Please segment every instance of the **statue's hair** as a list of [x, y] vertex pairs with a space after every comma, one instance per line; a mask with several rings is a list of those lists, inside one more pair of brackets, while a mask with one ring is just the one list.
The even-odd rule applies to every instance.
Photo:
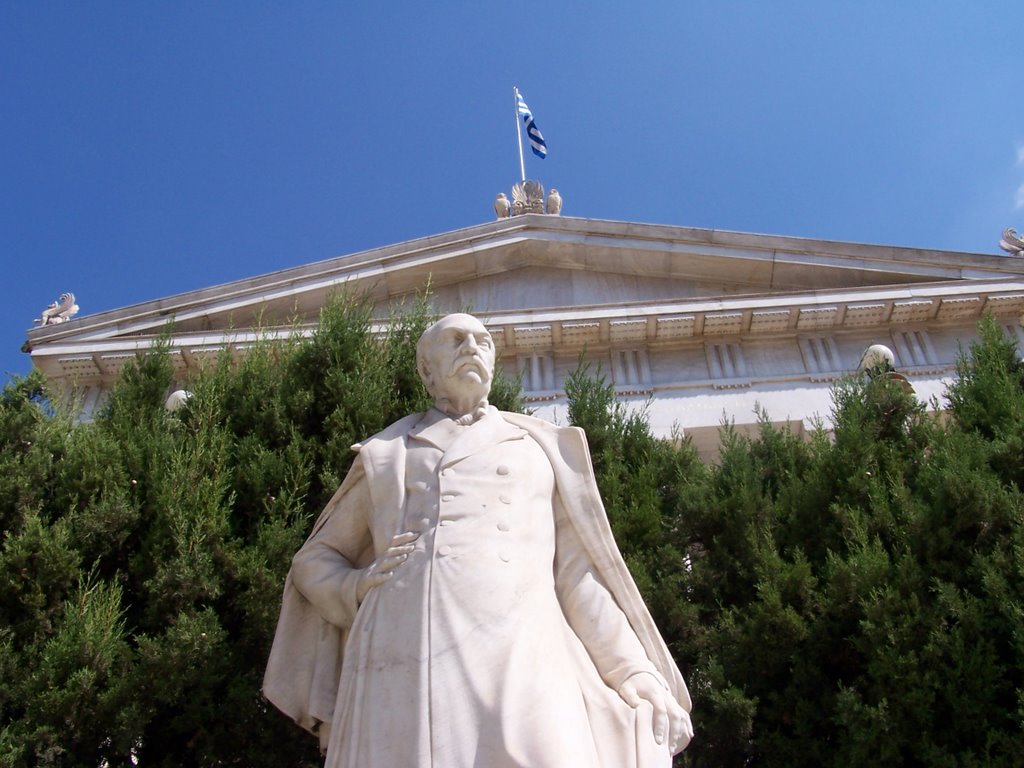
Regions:
[[441, 320], [438, 320], [429, 326], [421, 335], [416, 346], [416, 369], [429, 395], [433, 398], [436, 396], [432, 382], [433, 378], [427, 362], [427, 351], [434, 337], [437, 333], [437, 327]]

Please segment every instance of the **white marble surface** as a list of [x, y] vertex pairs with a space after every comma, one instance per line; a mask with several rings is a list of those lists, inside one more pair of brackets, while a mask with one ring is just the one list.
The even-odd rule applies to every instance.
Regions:
[[[176, 387], [186, 387], [190, 376], [226, 348], [241, 356], [259, 334], [308, 333], [324, 298], [339, 286], [368, 290], [380, 303], [380, 314], [431, 279], [440, 312], [472, 307], [491, 329], [506, 372], [524, 371], [530, 405], [564, 421], [564, 409], [547, 405], [564, 395], [564, 381], [582, 354], [627, 391], [654, 398], [654, 411], [668, 413], [690, 430], [708, 430], [705, 401], [714, 402], [715, 424], [723, 414], [740, 425], [752, 423], [752, 403], [766, 405], [774, 419], [803, 423], [822, 403], [801, 396], [804, 389], [825, 390], [836, 376], [855, 370], [860, 355], [870, 343], [882, 343], [894, 350], [897, 365], [913, 382], [926, 376], [950, 380], [960, 344], [970, 343], [982, 312], [992, 311], [1017, 335], [1024, 304], [1024, 261], [999, 255], [957, 253], [654, 225], [528, 214], [92, 315], [28, 331], [33, 361], [67, 397], [77, 396], [87, 417], [103, 401], [127, 360], [156, 343], [169, 318], [177, 323], [171, 342]], [[261, 332], [251, 330], [255, 318], [291, 317], [296, 306], [311, 322], [298, 330], [287, 324]], [[658, 420], [657, 432], [667, 436], [668, 415]]]

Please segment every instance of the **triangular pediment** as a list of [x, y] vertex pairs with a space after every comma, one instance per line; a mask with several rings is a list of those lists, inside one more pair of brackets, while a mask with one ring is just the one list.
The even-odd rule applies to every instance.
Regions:
[[[467, 309], [484, 314], [576, 307], [624, 306], [686, 301], [697, 301], [728, 297], [771, 297], [805, 292], [809, 288], [796, 281], [788, 286], [766, 285], [734, 279], [731, 275], [688, 277], [669, 274], [647, 274], [595, 269], [571, 269], [542, 263], [508, 269], [500, 273], [442, 283], [431, 276], [431, 293], [437, 306], [446, 310]], [[835, 270], [807, 270], [817, 274], [804, 276], [816, 279], [816, 290], [870, 287], [891, 284], [892, 275], [871, 273], [854, 281], [850, 274]], [[897, 283], [902, 284], [923, 282], [919, 277]]]
[[[172, 322], [175, 336], [188, 336], [191, 343], [213, 345], [212, 339], [256, 327], [290, 327], [312, 321], [332, 293], [347, 290], [370, 295], [384, 318], [390, 305], [406, 300], [430, 285], [438, 311], [467, 309], [514, 324], [544, 317], [645, 317], [691, 314], [694, 328], [703, 328], [703, 314], [730, 313], [732, 328], [751, 329], [769, 313], [773, 322], [799, 328], [803, 310], [794, 310], [786, 321], [782, 307], [829, 305], [867, 300], [888, 302], [889, 313], [900, 292], [930, 291], [954, 311], [945, 286], [985, 284], [989, 293], [1019, 291], [1024, 261], [1001, 256], [934, 251], [665, 226], [534, 215], [527, 215], [353, 254], [79, 318], [30, 331], [27, 345], [37, 363], [96, 354], [94, 344], [108, 350], [160, 334]], [[935, 302], [936, 317], [945, 311]]]

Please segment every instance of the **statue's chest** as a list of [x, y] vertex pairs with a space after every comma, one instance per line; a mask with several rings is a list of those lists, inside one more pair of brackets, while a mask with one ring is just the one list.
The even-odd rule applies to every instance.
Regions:
[[550, 537], [553, 530], [552, 499], [554, 491], [554, 476], [546, 455], [532, 438], [526, 437], [488, 446], [451, 464], [443, 462], [444, 454], [438, 447], [425, 444], [409, 446], [406, 468], [406, 529], [427, 532], [437, 529], [438, 536], [453, 542], [475, 538], [479, 543], [488, 539]]

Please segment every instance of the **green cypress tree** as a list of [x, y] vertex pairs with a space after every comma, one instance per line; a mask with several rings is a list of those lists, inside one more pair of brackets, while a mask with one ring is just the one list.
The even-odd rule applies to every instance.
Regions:
[[685, 677], [691, 682], [697, 657], [693, 652], [693, 634], [699, 630], [701, 619], [693, 601], [687, 600], [689, 552], [678, 544], [684, 538], [675, 518], [679, 510], [699, 509], [706, 497], [707, 473], [690, 442], [673, 443], [653, 437], [643, 409], [631, 410], [616, 400], [614, 387], [582, 361], [566, 381], [569, 422], [585, 430], [600, 493], [619, 547], [632, 574]]
[[[832, 435], [819, 431], [808, 440], [763, 420], [759, 435], [748, 439], [725, 427], [718, 463], [698, 471], [679, 472], [674, 490], [668, 494], [658, 455], [644, 440], [644, 419], [616, 404], [612, 388], [579, 372], [570, 382], [570, 419], [588, 429], [599, 483], [622, 546], [688, 678], [695, 701], [696, 739], [678, 765], [1017, 765], [1024, 731], [1024, 622], [1024, 501], [1021, 490], [1024, 383], [1017, 350], [990, 318], [979, 326], [979, 340], [961, 360], [944, 421], [930, 414], [891, 376], [854, 377], [836, 384]], [[668, 579], [651, 578], [668, 544], [687, 565]]]
[[1021, 737], [1022, 502], [1012, 441], [1020, 428], [1021, 385], [1013, 345], [987, 320], [950, 393], [951, 419], [944, 427], [889, 377], [855, 378], [840, 383], [835, 390], [834, 439], [819, 435], [807, 443], [765, 423], [757, 440], [726, 434], [705, 518], [691, 510], [679, 520], [704, 555], [694, 561], [691, 595], [706, 609], [706, 630], [695, 636], [698, 738], [687, 758], [692, 765], [756, 764], [771, 765], [1016, 765]]
[[[820, 432], [808, 441], [766, 421], [753, 439], [725, 430], [718, 463], [704, 467], [691, 446], [653, 439], [643, 413], [616, 403], [613, 387], [581, 367], [569, 380], [570, 420], [587, 431], [599, 484], [617, 540], [695, 695], [697, 738], [678, 765], [1016, 765], [1024, 732], [1024, 469], [1024, 378], [1014, 344], [987, 318], [950, 391], [948, 418], [935, 420], [890, 378], [854, 378], [836, 385], [833, 437]], [[195, 396], [173, 416], [162, 409], [172, 372], [163, 349], [130, 365], [104, 412], [91, 424], [74, 424], [70, 414], [48, 402], [39, 373], [7, 384], [0, 405], [0, 765], [319, 765], [313, 740], [268, 706], [258, 692], [289, 560], [352, 461], [350, 444], [429, 404], [415, 374], [414, 343], [432, 317], [425, 300], [410, 307], [383, 332], [374, 327], [368, 304], [344, 295], [326, 307], [310, 339], [261, 340], [239, 358], [226, 355], [188, 385]], [[505, 409], [521, 409], [517, 381], [498, 381], [491, 402]]]
[[[226, 354], [188, 383], [193, 395], [174, 415], [163, 410], [172, 372], [164, 345], [128, 366], [102, 413], [91, 423], [74, 425], [71, 414], [48, 403], [40, 373], [9, 383], [0, 400], [0, 760], [2, 766], [192, 765], [319, 766], [315, 741], [271, 707], [260, 695], [262, 676], [276, 623], [285, 572], [314, 519], [349, 468], [352, 443], [429, 404], [415, 371], [415, 343], [433, 315], [425, 298], [407, 307], [378, 331], [367, 300], [341, 295], [325, 307], [311, 337], [280, 341], [269, 334], [239, 356]], [[517, 382], [501, 381], [495, 386], [495, 405], [516, 408], [519, 396]]]

